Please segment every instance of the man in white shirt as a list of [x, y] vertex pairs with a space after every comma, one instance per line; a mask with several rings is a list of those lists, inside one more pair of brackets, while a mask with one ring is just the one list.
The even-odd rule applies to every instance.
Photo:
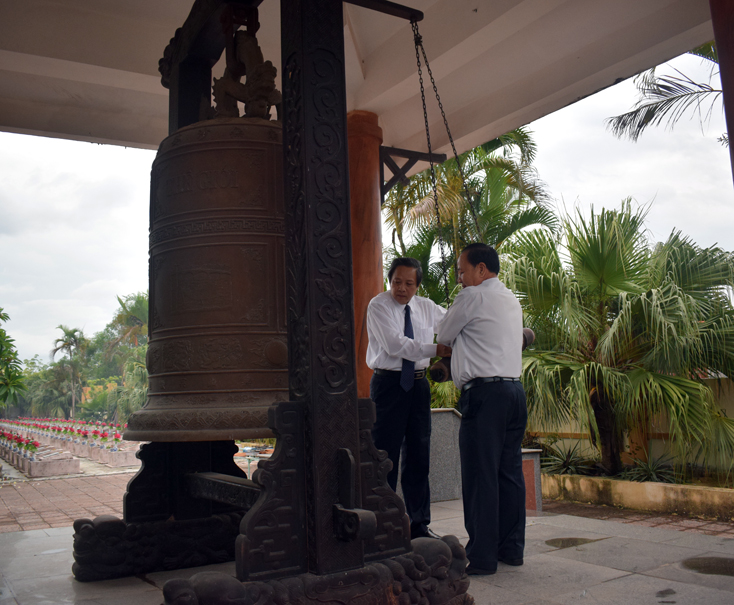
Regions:
[[433, 343], [437, 325], [447, 311], [428, 299], [415, 295], [422, 280], [422, 269], [418, 260], [411, 258], [397, 258], [392, 262], [388, 274], [390, 290], [380, 294], [371, 300], [367, 310], [366, 319], [369, 341], [366, 358], [367, 365], [374, 370], [370, 385], [370, 395], [376, 406], [376, 420], [372, 432], [373, 440], [377, 448], [386, 451], [394, 466], [386, 478], [393, 491], [397, 488], [398, 465], [402, 452], [401, 485], [407, 513], [411, 522], [411, 539], [422, 537], [438, 537], [428, 526], [430, 522], [430, 495], [428, 479], [430, 458], [431, 417], [430, 412], [430, 387], [425, 373], [431, 357], [451, 355], [451, 348]]
[[462, 415], [459, 440], [465, 525], [469, 538], [466, 548], [469, 565], [466, 572], [471, 575], [488, 575], [496, 572], [498, 561], [511, 565], [523, 565], [525, 525], [525, 487], [522, 469], [521, 445], [527, 422], [526, 397], [521, 383], [523, 324], [522, 308], [514, 295], [497, 277], [500, 269], [497, 251], [484, 244], [471, 244], [463, 250], [458, 263], [459, 276], [464, 288], [457, 296], [439, 326], [438, 342], [452, 346], [451, 369], [454, 383], [462, 392], [459, 404]]

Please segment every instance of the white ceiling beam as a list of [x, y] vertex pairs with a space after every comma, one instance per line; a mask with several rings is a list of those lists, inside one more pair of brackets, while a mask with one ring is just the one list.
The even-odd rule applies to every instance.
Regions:
[[[567, 3], [554, 15], [547, 15], [545, 23], [537, 22], [523, 32], [524, 39], [535, 41], [518, 47], [512, 44], [502, 44], [458, 67], [439, 81], [438, 86], [445, 107], [450, 108], [449, 124], [456, 139], [462, 139], [472, 132], [481, 131], [487, 138], [473, 142], [472, 147], [505, 132], [501, 129], [510, 114], [516, 117], [513, 128], [540, 117], [530, 107], [541, 107], [552, 111], [666, 60], [710, 39], [713, 35], [706, 5], [692, 19], [689, 1], [675, 2], [659, 2], [658, 11], [639, 15], [633, 24], [609, 17], [602, 24], [588, 23], [586, 32], [569, 23], [567, 12], [571, 3]], [[386, 140], [392, 145], [423, 150], [426, 146], [420, 100], [417, 89], [413, 96], [381, 113], [381, 121]], [[433, 98], [430, 110], [432, 136], [438, 149], [447, 152], [448, 141]], [[552, 49], [554, 38], [576, 41], [575, 45], [562, 49]], [[555, 99], [552, 108], [546, 101], [551, 98]], [[516, 64], [524, 65], [524, 69], [518, 71]], [[539, 51], [544, 48], [550, 48], [546, 54]], [[671, 29], [679, 33], [671, 37]], [[517, 116], [526, 116], [518, 122]]]
[[0, 71], [11, 72], [68, 81], [74, 83], [92, 84], [114, 88], [118, 88], [158, 95], [168, 96], [168, 91], [161, 85], [160, 76], [153, 76], [115, 69], [80, 63], [54, 58], [0, 50]]

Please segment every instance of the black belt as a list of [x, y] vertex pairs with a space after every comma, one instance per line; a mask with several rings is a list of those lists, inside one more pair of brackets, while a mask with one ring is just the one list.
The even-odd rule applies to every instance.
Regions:
[[[396, 375], [398, 376], [402, 374], [402, 372], [398, 370], [374, 369], [373, 372], [377, 375]], [[415, 380], [423, 379], [426, 375], [426, 369], [421, 369], [423, 370], [415, 371], [414, 376]]]
[[464, 384], [461, 391], [466, 391], [474, 387], [485, 383], [504, 382], [519, 382], [521, 378], [499, 377], [480, 377], [471, 380]]

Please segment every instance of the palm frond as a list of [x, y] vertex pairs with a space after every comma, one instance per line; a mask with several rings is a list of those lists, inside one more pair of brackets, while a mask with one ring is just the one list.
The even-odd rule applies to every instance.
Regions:
[[551, 231], [555, 231], [559, 225], [558, 216], [550, 209], [539, 206], [534, 206], [518, 211], [509, 216], [507, 222], [499, 225], [494, 232], [492, 238], [487, 237], [485, 241], [495, 241], [494, 247], [498, 249], [511, 237], [525, 229], [535, 226], [541, 226]]
[[563, 398], [564, 385], [575, 366], [573, 360], [567, 359], [560, 355], [547, 354], [535, 355], [527, 352], [523, 357], [523, 368], [522, 381], [527, 394], [528, 408], [528, 426], [535, 430], [553, 430], [568, 423], [571, 418], [571, 414], [567, 399]]
[[655, 126], [667, 121], [667, 125], [670, 130], [687, 112], [691, 111], [698, 114], [702, 120], [707, 119], [712, 109], [713, 104], [721, 99], [722, 90], [713, 88], [709, 83], [697, 83], [678, 71], [679, 76], [657, 76], [652, 72], [638, 82], [638, 88], [641, 98], [632, 110], [606, 120], [607, 126], [617, 138], [627, 137], [633, 141], [637, 141], [642, 132], [650, 126]]
[[644, 221], [649, 208], [643, 207], [633, 211], [629, 198], [623, 202], [621, 211], [616, 211], [603, 209], [598, 213], [591, 207], [591, 215], [587, 220], [578, 209], [575, 218], [564, 219], [568, 251], [576, 278], [583, 289], [592, 295], [604, 298], [624, 291], [631, 292], [641, 292], [639, 276], [647, 269], [649, 256]]
[[734, 419], [729, 418], [719, 411], [711, 419], [710, 429], [706, 438], [703, 442], [699, 453], [701, 457], [701, 461], [704, 467], [713, 468], [728, 475], [734, 470]]
[[689, 51], [689, 53], [707, 60], [717, 65], [719, 64], [718, 51], [714, 40], [712, 40], [704, 44]]
[[[714, 419], [720, 414], [714, 401], [711, 389], [697, 381], [688, 378], [655, 373], [638, 369], [627, 374], [632, 388], [632, 397], [619, 402], [619, 413], [626, 418], [628, 422], [638, 421], [642, 418], [667, 418], [671, 449], [681, 459], [685, 459], [711, 437]], [[734, 440], [730, 445], [734, 446]]]
[[481, 150], [488, 154], [503, 148], [515, 148], [519, 150], [523, 162], [529, 164], [533, 162], [537, 154], [537, 146], [532, 138], [532, 134], [525, 127], [520, 127], [486, 143], [480, 146]]
[[728, 298], [729, 291], [734, 285], [734, 255], [715, 245], [707, 248], [702, 248], [693, 243], [691, 239], [683, 236], [680, 231], [673, 231], [665, 242], [659, 244], [655, 247], [651, 261], [651, 281], [659, 283], [669, 277], [687, 293], [702, 301], [710, 300], [712, 296], [722, 295]]

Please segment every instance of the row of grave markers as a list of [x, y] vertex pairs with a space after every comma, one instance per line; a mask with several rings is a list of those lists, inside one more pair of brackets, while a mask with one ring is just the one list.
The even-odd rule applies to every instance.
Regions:
[[36, 452], [24, 451], [10, 443], [0, 444], [0, 456], [19, 470], [30, 477], [45, 477], [70, 474], [78, 474], [80, 470], [80, 458], [86, 458], [114, 468], [141, 465], [136, 456], [140, 443], [134, 442], [125, 442], [118, 447], [114, 444], [109, 447], [61, 436], [47, 434], [41, 431], [0, 422], [0, 427], [17, 433], [24, 437], [35, 440], [40, 444]]

